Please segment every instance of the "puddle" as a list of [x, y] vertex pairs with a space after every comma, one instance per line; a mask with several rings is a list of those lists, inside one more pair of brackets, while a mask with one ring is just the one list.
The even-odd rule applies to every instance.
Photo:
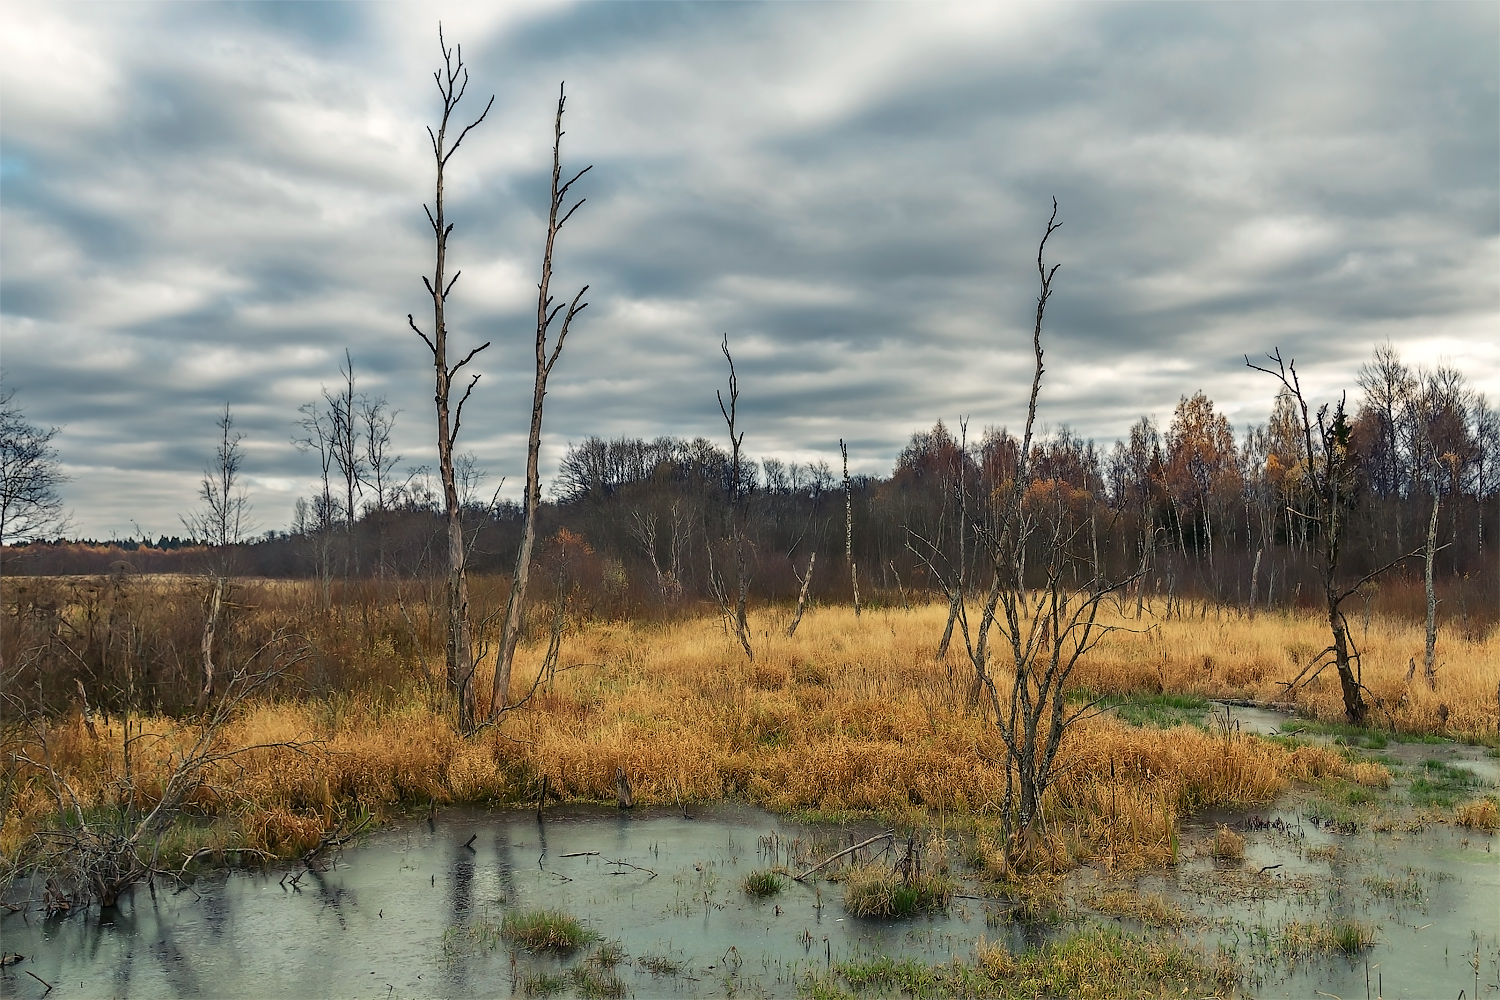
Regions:
[[[863, 840], [878, 829], [803, 827], [759, 810], [725, 805], [686, 819], [675, 813], [559, 808], [539, 825], [533, 812], [451, 813], [429, 823], [378, 832], [344, 854], [334, 871], [303, 878], [300, 889], [284, 888], [281, 871], [220, 873], [200, 880], [189, 891], [138, 888], [107, 921], [4, 918], [4, 950], [27, 955], [27, 961], [2, 973], [0, 995], [32, 996], [43, 988], [20, 971], [28, 969], [73, 997], [157, 996], [386, 997], [520, 995], [528, 974], [562, 970], [557, 959], [512, 954], [493, 934], [507, 911], [557, 908], [572, 914], [630, 957], [615, 969], [632, 996], [723, 996], [737, 991], [791, 997], [805, 972], [845, 958], [882, 954], [907, 955], [931, 962], [972, 958], [972, 944], [986, 929], [983, 903], [957, 899], [946, 915], [902, 921], [861, 920], [845, 916], [837, 884], [793, 885], [765, 901], [745, 895], [739, 883], [748, 872], [788, 862], [790, 854]], [[653, 975], [642, 958], [661, 957], [681, 971]]]
[[[844, 959], [889, 954], [934, 962], [973, 958], [973, 944], [982, 934], [1018, 950], [1042, 936], [1076, 929], [986, 925], [986, 902], [958, 897], [945, 915], [901, 921], [863, 920], [846, 916], [837, 884], [792, 885], [765, 901], [744, 894], [740, 881], [751, 871], [827, 853], [878, 832], [876, 827], [804, 826], [753, 808], [724, 805], [684, 818], [676, 813], [559, 807], [539, 825], [533, 812], [460, 812], [377, 832], [346, 853], [333, 870], [283, 886], [284, 870], [220, 872], [197, 880], [190, 889], [140, 887], [103, 920], [3, 917], [4, 950], [27, 955], [25, 963], [0, 970], [0, 996], [34, 997], [44, 992], [26, 969], [56, 986], [55, 997], [234, 996], [416, 998], [526, 995], [528, 979], [579, 964], [515, 952], [495, 938], [506, 912], [555, 908], [570, 913], [625, 953], [615, 971], [628, 995], [648, 997], [793, 996], [805, 973]], [[1339, 835], [1291, 807], [1262, 813], [1255, 824], [1243, 814], [1203, 815], [1183, 824], [1184, 862], [1174, 871], [1148, 875], [1138, 889], [1162, 893], [1199, 919], [1180, 934], [1208, 948], [1229, 947], [1257, 977], [1244, 990], [1251, 996], [1360, 996], [1368, 965], [1372, 997], [1500, 996], [1500, 847], [1493, 836], [1437, 825], [1417, 833]], [[1287, 921], [1351, 917], [1376, 927], [1376, 944], [1355, 960], [1323, 956], [1293, 963], [1267, 953]], [[1235, 825], [1247, 839], [1244, 862], [1227, 869], [1198, 849], [1221, 821]]]

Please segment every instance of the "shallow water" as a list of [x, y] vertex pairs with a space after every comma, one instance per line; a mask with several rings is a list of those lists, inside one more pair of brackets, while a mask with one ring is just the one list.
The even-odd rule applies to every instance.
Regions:
[[807, 828], [755, 809], [727, 806], [695, 812], [691, 821], [673, 812], [558, 808], [539, 824], [533, 812], [457, 813], [376, 834], [345, 854], [335, 869], [285, 888], [281, 871], [221, 873], [199, 880], [191, 891], [139, 890], [102, 921], [4, 918], [4, 948], [28, 957], [0, 977], [0, 994], [31, 996], [43, 988], [20, 972], [28, 969], [71, 997], [162, 996], [368, 997], [491, 996], [522, 992], [526, 973], [561, 969], [558, 960], [512, 954], [489, 934], [508, 910], [556, 908], [573, 914], [635, 959], [657, 954], [683, 966], [679, 975], [654, 976], [638, 962], [616, 969], [634, 996], [721, 996], [733, 992], [789, 996], [807, 970], [858, 955], [903, 954], [933, 961], [972, 956], [972, 942], [986, 929], [982, 904], [958, 899], [948, 915], [897, 922], [846, 918], [836, 885], [793, 886], [765, 902], [745, 895], [739, 882], [749, 871], [787, 862], [790, 853], [863, 839], [877, 829]]
[[[943, 916], [903, 921], [860, 920], [844, 914], [837, 884], [795, 885], [768, 901], [748, 897], [739, 885], [749, 871], [815, 858], [879, 831], [874, 826], [806, 826], [748, 807], [727, 805], [697, 811], [693, 820], [669, 811], [559, 807], [540, 824], [532, 811], [456, 812], [375, 833], [345, 853], [333, 869], [289, 883], [285, 870], [220, 872], [197, 880], [190, 889], [141, 887], [102, 918], [49, 921], [9, 914], [0, 922], [4, 951], [25, 954], [27, 961], [0, 971], [0, 996], [40, 996], [43, 988], [26, 970], [55, 985], [54, 996], [454, 997], [522, 995], [529, 975], [562, 971], [560, 960], [514, 953], [493, 934], [507, 911], [550, 908], [570, 912], [629, 956], [615, 970], [632, 996], [792, 996], [806, 972], [846, 958], [890, 954], [936, 962], [971, 958], [980, 934], [1016, 948], [1075, 927], [1029, 928], [985, 919], [1004, 905], [959, 897]], [[1438, 824], [1417, 832], [1337, 834], [1292, 804], [1249, 821], [1245, 814], [1204, 815], [1182, 824], [1183, 864], [1145, 879], [1140, 890], [1161, 892], [1201, 919], [1181, 935], [1208, 948], [1229, 947], [1255, 976], [1247, 990], [1253, 996], [1361, 996], [1368, 970], [1371, 997], [1500, 996], [1500, 847], [1495, 837]], [[1287, 921], [1354, 917], [1376, 927], [1376, 945], [1355, 960], [1324, 956], [1293, 963], [1273, 953], [1270, 943]], [[1245, 861], [1226, 868], [1197, 850], [1221, 821], [1238, 827], [1247, 840]], [[663, 957], [681, 969], [665, 976], [651, 973], [647, 957]]]

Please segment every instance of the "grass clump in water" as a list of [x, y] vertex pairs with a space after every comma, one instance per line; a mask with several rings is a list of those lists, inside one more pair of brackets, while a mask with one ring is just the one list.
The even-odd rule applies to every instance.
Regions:
[[1245, 849], [1245, 842], [1243, 837], [1230, 830], [1227, 826], [1221, 825], [1215, 833], [1211, 843], [1211, 853], [1216, 860], [1226, 862], [1239, 862], [1243, 860]]
[[786, 888], [786, 882], [782, 875], [772, 870], [758, 870], [746, 875], [742, 882], [742, 889], [746, 894], [762, 898], [773, 896], [778, 894]]
[[876, 865], [852, 867], [844, 876], [844, 905], [847, 912], [857, 917], [905, 917], [945, 908], [952, 897], [955, 887], [951, 877], [940, 874], [922, 874], [906, 878], [896, 871]]
[[1099, 894], [1088, 899], [1088, 905], [1097, 912], [1112, 916], [1131, 918], [1139, 921], [1146, 926], [1156, 928], [1182, 928], [1188, 921], [1188, 914], [1184, 910], [1158, 893], [1140, 893], [1134, 890], [1120, 889]]
[[1414, 805], [1451, 809], [1480, 783], [1475, 774], [1467, 769], [1438, 759], [1430, 759], [1423, 762], [1421, 772], [1413, 779], [1409, 788], [1409, 795]]
[[976, 961], [928, 965], [912, 958], [900, 961], [885, 957], [864, 961], [835, 963], [828, 972], [810, 974], [799, 987], [801, 995], [819, 1000], [838, 998], [897, 995], [924, 998], [994, 997], [1003, 999], [1062, 996], [1090, 999], [1128, 995], [1224, 995], [1240, 981], [1239, 969], [1223, 954], [1211, 960], [1199, 952], [1178, 945], [1140, 940], [1111, 929], [1095, 929], [1015, 955], [1000, 946], [979, 942]]
[[1353, 919], [1338, 919], [1324, 922], [1292, 921], [1282, 926], [1274, 942], [1275, 951], [1285, 958], [1293, 961], [1321, 954], [1340, 952], [1350, 955], [1356, 954], [1374, 945], [1374, 927]]
[[522, 913], [510, 913], [505, 916], [500, 931], [501, 938], [530, 952], [549, 951], [563, 953], [571, 952], [598, 939], [597, 933], [583, 927], [577, 919], [560, 911], [531, 911]]
[[685, 964], [662, 954], [648, 953], [637, 958], [635, 964], [655, 976], [676, 976], [683, 972]]
[[1458, 824], [1468, 828], [1493, 831], [1500, 827], [1500, 808], [1497, 808], [1495, 799], [1487, 797], [1459, 805], [1455, 810], [1455, 819]]

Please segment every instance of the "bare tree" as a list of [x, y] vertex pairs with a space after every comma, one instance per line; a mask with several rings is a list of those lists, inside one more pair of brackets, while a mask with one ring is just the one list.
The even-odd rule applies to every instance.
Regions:
[[[583, 286], [568, 303], [555, 302], [550, 293], [555, 241], [559, 232], [586, 199], [580, 199], [564, 211], [571, 187], [593, 167], [588, 165], [563, 183], [560, 153], [566, 96], [561, 85], [554, 120], [554, 143], [547, 231], [543, 252], [536, 317], [534, 394], [528, 443], [523, 532], [512, 581], [501, 644], [497, 656], [491, 700], [492, 712], [499, 712], [507, 705], [514, 654], [520, 636], [523, 611], [536, 532], [537, 513], [540, 501], [539, 459], [545, 394], [548, 379], [559, 357], [573, 320], [588, 304], [582, 300], [589, 286]], [[560, 314], [562, 318], [554, 343], [548, 344], [549, 331]]]
[[251, 528], [248, 498], [240, 482], [243, 455], [239, 445], [244, 436], [234, 430], [231, 408], [227, 404], [216, 424], [220, 432], [213, 462], [207, 467], [199, 489], [200, 509], [182, 518], [184, 525], [195, 539], [212, 547], [208, 609], [200, 648], [201, 660], [200, 709], [206, 709], [215, 692], [214, 648], [231, 574], [233, 555], [229, 548], [239, 543]]
[[720, 347], [729, 365], [729, 399], [727, 407], [722, 392], [715, 392], [727, 426], [731, 444], [730, 484], [731, 493], [730, 524], [730, 538], [736, 562], [736, 593], [732, 608], [729, 595], [721, 580], [715, 576], [712, 585], [725, 616], [733, 621], [737, 637], [749, 660], [754, 660], [747, 618], [748, 575], [744, 550], [744, 535], [742, 453], [743, 431], [737, 431], [737, 402], [739, 394], [737, 375], [725, 333]]
[[364, 469], [364, 458], [360, 444], [358, 405], [355, 389], [356, 380], [350, 354], [346, 348], [346, 360], [340, 370], [342, 385], [335, 393], [323, 390], [331, 432], [332, 457], [344, 481], [345, 489], [343, 508], [346, 531], [352, 532], [358, 513], [357, 494], [362, 492]]
[[[1113, 583], [1104, 580], [1093, 514], [1080, 522], [1071, 516], [1062, 495], [1033, 496], [1031, 447], [1044, 365], [1041, 337], [1045, 310], [1058, 266], [1044, 264], [1045, 244], [1058, 227], [1056, 200], [1036, 260], [1040, 281], [1033, 336], [1035, 364], [1025, 428], [1013, 481], [998, 492], [998, 507], [988, 524], [975, 525], [977, 540], [987, 550], [994, 576], [977, 628], [970, 627], [967, 609], [961, 604], [958, 622], [975, 675], [975, 690], [986, 693], [1008, 757], [1004, 815], [1007, 858], [1014, 863], [1023, 857], [1033, 842], [1044, 795], [1056, 776], [1055, 763], [1066, 730], [1093, 707], [1068, 710], [1064, 689], [1078, 664], [1114, 627], [1098, 625], [1097, 616], [1103, 598], [1136, 580], [1135, 574]], [[1002, 699], [989, 660], [988, 638], [992, 629], [1007, 652], [1013, 675], [1009, 691]], [[1027, 590], [1027, 551], [1036, 548], [1042, 581]], [[1065, 575], [1082, 563], [1089, 576], [1071, 589], [1066, 585]]]
[[57, 466], [57, 453], [52, 444], [59, 428], [43, 428], [30, 423], [14, 401], [14, 391], [0, 387], [0, 546], [16, 541], [36, 538], [63, 530], [67, 520], [58, 488], [68, 480]]
[[846, 547], [846, 561], [849, 568], [851, 580], [853, 607], [856, 618], [860, 616], [861, 609], [857, 578], [857, 567], [853, 557], [852, 534], [853, 521], [852, 512], [852, 496], [851, 483], [848, 471], [848, 455], [846, 443], [840, 438], [840, 446], [843, 464], [843, 482], [846, 505], [845, 533]]
[[473, 373], [455, 405], [451, 404], [453, 380], [489, 343], [471, 349], [458, 362], [451, 364], [445, 313], [446, 300], [461, 272], [447, 273], [448, 239], [454, 226], [446, 218], [444, 185], [446, 167], [468, 133], [483, 121], [493, 104], [493, 95], [480, 115], [448, 142], [449, 123], [468, 86], [469, 74], [462, 61], [461, 48], [447, 48], [440, 25], [439, 37], [445, 65], [434, 74], [443, 105], [438, 131], [428, 128], [436, 169], [434, 205], [426, 211], [435, 239], [435, 262], [432, 277], [422, 276], [433, 306], [432, 336], [428, 336], [408, 313], [408, 324], [430, 350], [435, 368], [435, 401], [438, 456], [447, 534], [448, 574], [447, 590], [446, 669], [448, 690], [457, 703], [459, 729], [472, 730], [475, 716], [473, 684], [474, 663], [461, 509], [454, 473], [454, 449], [461, 427], [462, 410], [480, 376]]
[[1337, 668], [1347, 720], [1355, 725], [1363, 724], [1369, 709], [1364, 699], [1360, 655], [1340, 605], [1364, 585], [1408, 557], [1403, 555], [1368, 574], [1347, 589], [1338, 581], [1345, 532], [1353, 504], [1355, 476], [1350, 447], [1351, 430], [1342, 396], [1331, 408], [1327, 403], [1318, 409], [1315, 421], [1311, 415], [1293, 361], [1283, 361], [1278, 349], [1268, 356], [1275, 367], [1263, 367], [1246, 359], [1247, 366], [1277, 378], [1295, 408], [1302, 475], [1311, 512], [1301, 516], [1317, 532], [1318, 564], [1333, 643], [1314, 658], [1288, 686], [1288, 692], [1320, 673], [1330, 662]]

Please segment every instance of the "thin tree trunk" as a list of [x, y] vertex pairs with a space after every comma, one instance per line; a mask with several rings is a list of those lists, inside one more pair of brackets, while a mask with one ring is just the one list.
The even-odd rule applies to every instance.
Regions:
[[804, 614], [817, 553], [814, 551], [810, 557], [805, 576], [801, 580], [801, 584], [798, 600], [793, 618], [787, 629], [786, 634], [789, 638], [794, 635]]
[[553, 160], [548, 224], [543, 256], [536, 319], [534, 392], [528, 443], [522, 538], [514, 569], [501, 644], [497, 656], [491, 695], [491, 711], [498, 712], [507, 705], [515, 650], [519, 640], [535, 536], [540, 496], [539, 459], [544, 403], [548, 378], [562, 350], [573, 319], [588, 304], [580, 302], [589, 286], [584, 286], [567, 306], [557, 338], [549, 355], [547, 337], [550, 325], [564, 306], [554, 303], [549, 293], [555, 240], [560, 229], [581, 204], [582, 199], [558, 218], [570, 188], [590, 167], [586, 167], [565, 183], [561, 179], [560, 152], [565, 96], [560, 89], [555, 115]]
[[450, 367], [444, 303], [459, 275], [448, 277], [446, 269], [446, 243], [453, 227], [446, 219], [444, 193], [445, 167], [468, 133], [483, 121], [493, 103], [493, 96], [478, 118], [462, 130], [450, 147], [446, 142], [450, 117], [462, 97], [469, 78], [460, 53], [446, 47], [440, 27], [439, 34], [445, 65], [434, 74], [444, 103], [438, 131], [428, 130], [436, 165], [434, 206], [427, 214], [435, 236], [436, 251], [433, 277], [422, 277], [433, 304], [433, 335], [429, 338], [408, 314], [408, 323], [432, 352], [435, 374], [435, 398], [439, 468], [444, 498], [448, 564], [447, 584], [446, 669], [447, 689], [457, 702], [459, 728], [467, 733], [474, 725], [473, 652], [460, 504], [454, 473], [454, 446], [461, 424], [462, 409], [479, 377], [474, 374], [456, 406], [450, 406], [453, 377], [489, 344], [471, 350], [464, 358]]
[[1250, 621], [1254, 620], [1258, 573], [1263, 553], [1263, 547], [1257, 549], [1252, 568], [1248, 604]]
[[1435, 672], [1436, 610], [1438, 602], [1435, 596], [1434, 581], [1434, 569], [1438, 518], [1440, 506], [1438, 495], [1434, 492], [1432, 510], [1429, 522], [1424, 557], [1424, 577], [1427, 612], [1424, 654], [1424, 677], [1430, 689], [1435, 689]]
[[208, 612], [201, 643], [201, 685], [198, 702], [199, 710], [206, 710], [214, 692], [215, 682], [215, 667], [213, 659], [214, 642], [221, 613], [223, 599], [226, 583], [226, 578], [220, 575], [214, 577], [208, 608]]
[[852, 551], [852, 496], [850, 479], [848, 474], [847, 449], [845, 442], [841, 438], [840, 445], [843, 462], [843, 479], [846, 504], [846, 559], [850, 571], [854, 613], [857, 619], [861, 610], [857, 578], [857, 570]]

